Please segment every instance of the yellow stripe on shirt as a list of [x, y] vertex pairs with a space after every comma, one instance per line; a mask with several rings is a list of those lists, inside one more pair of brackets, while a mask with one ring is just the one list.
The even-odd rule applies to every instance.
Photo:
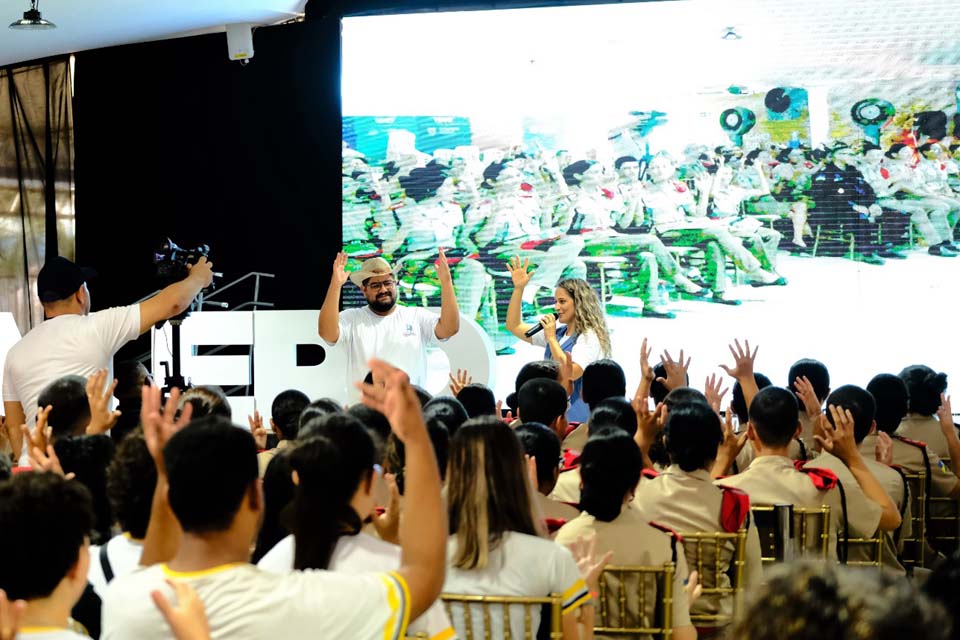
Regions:
[[391, 610], [391, 614], [384, 629], [383, 640], [399, 640], [405, 637], [409, 621], [410, 609], [410, 602], [409, 589], [404, 578], [396, 572], [391, 572], [382, 576], [382, 580], [387, 588], [387, 599]]
[[582, 579], [578, 579], [573, 585], [562, 594], [562, 599], [563, 613], [566, 614], [581, 606], [590, 599], [590, 595], [585, 583]]
[[189, 578], [198, 578], [214, 574], [249, 563], [236, 562], [220, 565], [203, 570], [193, 571], [177, 571], [169, 568], [166, 564], [162, 564], [161, 568], [163, 572], [167, 577], [184, 579]]
[[449, 640], [455, 637], [456, 634], [454, 629], [452, 627], [448, 627], [448, 628], [437, 634], [433, 636], [430, 640]]

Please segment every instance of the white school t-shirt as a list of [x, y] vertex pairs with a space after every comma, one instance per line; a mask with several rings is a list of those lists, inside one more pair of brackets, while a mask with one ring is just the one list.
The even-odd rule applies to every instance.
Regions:
[[267, 572], [247, 563], [234, 563], [196, 572], [175, 572], [160, 564], [144, 568], [114, 580], [108, 587], [102, 605], [102, 640], [165, 640], [171, 637], [170, 631], [150, 595], [152, 590], [160, 590], [172, 602], [176, 601], [173, 591], [165, 581], [169, 579], [187, 583], [196, 590], [205, 606], [212, 640], [260, 640], [267, 638], [330, 640], [401, 640], [405, 634], [410, 612], [409, 591], [403, 578], [395, 573], [351, 575], [326, 571], [304, 571], [280, 575]]
[[[353, 574], [380, 572], [399, 568], [401, 556], [399, 547], [364, 533], [353, 536], [340, 536], [331, 558], [330, 571]], [[413, 635], [420, 632], [426, 632], [431, 640], [446, 640], [454, 636], [453, 628], [442, 605], [438, 600], [426, 612], [410, 624], [409, 634]], [[278, 574], [285, 574], [294, 571], [295, 540], [293, 535], [288, 535], [274, 546], [257, 564], [258, 568]]]
[[[48, 319], [30, 331], [10, 349], [5, 360], [3, 375], [3, 401], [8, 402], [20, 402], [30, 429], [35, 426], [39, 395], [48, 384], [66, 375], [88, 377], [100, 369], [108, 369], [108, 380], [113, 378], [112, 358], [123, 345], [140, 335], [140, 309], [138, 303], [131, 306], [112, 308], [86, 315], [68, 314]], [[20, 461], [21, 467], [30, 464], [25, 446]]]
[[[509, 531], [502, 538], [497, 548], [490, 552], [488, 566], [483, 569], [464, 570], [453, 567], [452, 562], [455, 557], [457, 547], [456, 536], [449, 537], [447, 550], [448, 568], [443, 593], [463, 595], [542, 597], [555, 593], [562, 595], [563, 615], [570, 613], [589, 601], [590, 595], [571, 552], [566, 548], [549, 539]], [[510, 605], [511, 636], [515, 638], [525, 638], [523, 608], [519, 605]], [[492, 637], [503, 638], [503, 613], [494, 607], [491, 611]], [[472, 605], [473, 637], [484, 637], [482, 625], [483, 617], [482, 609], [477, 605]], [[453, 605], [452, 613], [454, 628], [459, 631], [465, 628], [465, 618], [462, 605]], [[540, 609], [534, 606], [531, 611], [532, 630], [535, 636], [540, 620]]]
[[339, 341], [335, 344], [343, 344], [347, 351], [347, 373], [346, 380], [348, 397], [352, 402], [360, 397], [353, 383], [363, 380], [369, 370], [368, 361], [375, 356], [408, 373], [412, 384], [421, 385], [425, 382], [427, 364], [426, 347], [439, 344], [435, 331], [440, 316], [420, 308], [396, 305], [393, 312], [386, 316], [379, 316], [366, 306], [341, 312], [339, 318]]
[[[139, 567], [139, 562], [142, 555], [143, 540], [134, 540], [129, 534], [125, 533], [112, 537], [106, 544], [108, 560], [115, 579], [133, 572]], [[104, 573], [100, 554], [101, 546], [90, 545], [90, 566], [88, 574], [88, 581], [93, 587], [96, 594], [102, 598], [108, 584]]]

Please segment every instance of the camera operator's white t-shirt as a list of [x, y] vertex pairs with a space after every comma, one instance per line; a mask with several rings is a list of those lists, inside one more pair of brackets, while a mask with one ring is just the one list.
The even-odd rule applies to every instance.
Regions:
[[369, 370], [368, 361], [372, 358], [381, 359], [406, 372], [413, 384], [423, 385], [426, 379], [427, 358], [425, 348], [439, 344], [435, 331], [440, 316], [423, 309], [397, 305], [392, 313], [386, 316], [377, 315], [368, 306], [342, 311], [339, 316], [339, 341], [335, 344], [343, 344], [347, 350], [348, 357], [346, 382], [348, 398], [353, 402], [360, 397], [353, 383], [363, 380]]
[[[98, 370], [108, 369], [108, 380], [113, 378], [112, 357], [123, 345], [140, 335], [140, 309], [138, 303], [131, 306], [112, 308], [86, 315], [67, 314], [48, 319], [30, 331], [10, 349], [5, 360], [3, 374], [3, 401], [21, 403], [27, 424], [32, 429], [35, 425], [38, 408], [38, 398], [42, 390], [50, 383], [66, 375], [90, 376]], [[24, 446], [19, 465], [26, 466], [30, 463]]]

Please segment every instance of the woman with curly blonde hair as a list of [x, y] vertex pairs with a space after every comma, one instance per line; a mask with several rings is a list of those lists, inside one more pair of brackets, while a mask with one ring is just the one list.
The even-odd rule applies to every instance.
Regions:
[[527, 332], [535, 325], [522, 322], [521, 311], [523, 290], [529, 282], [532, 274], [529, 259], [523, 261], [516, 255], [508, 265], [514, 286], [507, 313], [506, 328], [516, 337], [531, 344], [545, 348], [545, 358], [563, 363], [568, 353], [572, 362], [573, 389], [570, 396], [571, 404], [567, 414], [568, 421], [583, 422], [589, 418], [589, 409], [581, 396], [583, 370], [594, 361], [611, 356], [611, 343], [603, 309], [599, 297], [584, 279], [565, 279], [558, 283], [555, 292], [555, 313], [543, 316], [538, 320], [543, 330], [528, 337]]

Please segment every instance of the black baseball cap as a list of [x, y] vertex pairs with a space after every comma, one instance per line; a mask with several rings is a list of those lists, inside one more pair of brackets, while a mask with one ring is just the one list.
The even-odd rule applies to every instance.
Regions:
[[37, 283], [38, 295], [41, 302], [53, 302], [65, 299], [73, 295], [86, 282], [96, 276], [96, 271], [90, 268], [84, 268], [80, 267], [68, 259], [61, 256], [57, 256], [47, 260], [38, 275]]

